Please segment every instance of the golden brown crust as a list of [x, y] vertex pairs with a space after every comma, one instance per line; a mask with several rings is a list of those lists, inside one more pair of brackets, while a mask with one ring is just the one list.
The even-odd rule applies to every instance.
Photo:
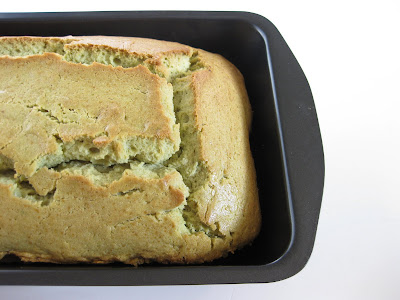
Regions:
[[[130, 37], [121, 37], [87, 36], [82, 36], [73, 39], [75, 40], [68, 45], [72, 47], [87, 44], [102, 47], [107, 47], [124, 51], [132, 54], [136, 54], [142, 57], [150, 57], [157, 58], [167, 54], [176, 53], [182, 54], [191, 55], [193, 51], [191, 47], [174, 42], [154, 40], [153, 39]], [[70, 37], [66, 37], [67, 40]]]
[[61, 178], [61, 174], [60, 173], [46, 167], [43, 167], [36, 172], [29, 178], [29, 182], [37, 193], [41, 196], [45, 196], [56, 188], [56, 184], [59, 179]]
[[197, 117], [196, 121], [198, 129], [201, 133], [200, 137], [201, 159], [206, 162], [210, 173], [213, 174], [209, 183], [198, 206], [200, 219], [210, 225], [217, 223], [219, 231], [226, 235], [231, 235], [236, 232], [240, 232], [234, 240], [234, 246], [244, 244], [256, 236], [260, 228], [258, 193], [256, 183], [254, 164], [250, 151], [249, 140], [249, 135], [251, 115], [250, 105], [244, 85], [242, 75], [232, 64], [219, 55], [214, 54], [199, 50], [199, 59], [205, 62], [206, 67], [192, 75], [192, 83], [196, 106], [195, 112]]
[[17, 36], [4, 36], [0, 38], [0, 42], [7, 40], [11, 40], [20, 43], [24, 43], [32, 41], [42, 41], [47, 42], [52, 41], [56, 42], [65, 41], [69, 45], [66, 47], [84, 47], [88, 45], [95, 47], [107, 47], [112, 49], [125, 51], [129, 53], [138, 55], [141, 57], [160, 57], [166, 54], [182, 54], [191, 55], [193, 51], [191, 47], [174, 42], [157, 40], [145, 38], [129, 37], [105, 36], [76, 36], [54, 37]]
[[[7, 170], [8, 160], [0, 177], [0, 207], [4, 213], [0, 217], [0, 256], [13, 253], [24, 261], [62, 263], [107, 263], [118, 261], [135, 265], [149, 262], [170, 263], [201, 263], [221, 257], [252, 241], [260, 230], [260, 215], [254, 165], [249, 146], [251, 111], [242, 76], [236, 68], [221, 56], [180, 44], [139, 38], [105, 37], [69, 37], [61, 38], [3, 37], [0, 41], [23, 43], [29, 43], [33, 40], [47, 44], [64, 42], [63, 49], [89, 51], [114, 51], [132, 57], [139, 64], [132, 67], [118, 67], [96, 63], [85, 65], [63, 60], [59, 54], [45, 52], [25, 57], [0, 56], [0, 78], [12, 73], [18, 73], [18, 78], [0, 79], [0, 100], [0, 127], [6, 130], [0, 138], [0, 167], [3, 156], [14, 163], [15, 176]], [[165, 166], [132, 162], [132, 157], [121, 161], [117, 159], [126, 149], [126, 141], [131, 137], [142, 137], [163, 141], [169, 139], [179, 144], [179, 128], [188, 124], [177, 125], [167, 111], [174, 108], [161, 98], [173, 90], [167, 80], [174, 82], [174, 71], [189, 83], [186, 96], [192, 100], [194, 125], [192, 134], [196, 136], [196, 147], [193, 151], [197, 168], [204, 168], [204, 175], [186, 188], [190, 180], [178, 172], [166, 155], [161, 161]], [[113, 167], [99, 159], [90, 161], [98, 152], [89, 153], [89, 157], [71, 156], [67, 146], [82, 137], [89, 138], [89, 145], [98, 149], [107, 149], [117, 157]], [[177, 55], [201, 62], [198, 67], [186, 66], [186, 71], [175, 71], [164, 64], [165, 58]], [[86, 86], [96, 86], [91, 95], [86, 91], [68, 88], [74, 84], [62, 86], [63, 82], [74, 79]], [[47, 78], [30, 83], [25, 72], [18, 72], [18, 67], [30, 65], [32, 78]], [[59, 106], [72, 109], [79, 113], [56, 115]], [[53, 96], [51, 101], [42, 94], [51, 81], [55, 88], [47, 91]], [[136, 101], [121, 101], [129, 90]], [[189, 219], [188, 207], [195, 212], [195, 220]], [[23, 82], [29, 82], [25, 89], [15, 88]], [[61, 146], [63, 156], [61, 161], [56, 161]], [[180, 151], [187, 151], [184, 139]], [[54, 165], [43, 164], [51, 159], [55, 161]], [[64, 79], [50, 81], [53, 76]], [[115, 89], [115, 81], [122, 83]], [[135, 159], [144, 160], [140, 155]]]
[[[174, 120], [169, 117], [163, 104], [162, 88], [168, 89], [172, 100], [172, 89], [163, 78], [153, 74], [142, 65], [132, 68], [113, 67], [95, 63], [88, 66], [64, 61], [59, 54], [47, 53], [26, 57], [14, 57], [4, 56], [0, 57], [0, 91], [0, 123], [3, 129], [10, 127], [11, 135], [0, 135], [0, 147], [3, 155], [13, 160], [16, 164], [18, 173], [27, 176], [32, 176], [37, 169], [37, 160], [44, 156], [58, 155], [60, 151], [58, 137], [64, 143], [70, 143], [88, 139], [93, 143], [93, 147], [104, 148], [110, 144], [116, 162], [126, 162], [128, 158], [124, 152], [124, 144], [132, 139], [153, 139], [155, 144], [169, 140], [174, 146], [167, 158], [175, 152], [179, 144], [179, 134]], [[22, 145], [31, 145], [28, 149]], [[72, 160], [80, 157], [71, 157]]]

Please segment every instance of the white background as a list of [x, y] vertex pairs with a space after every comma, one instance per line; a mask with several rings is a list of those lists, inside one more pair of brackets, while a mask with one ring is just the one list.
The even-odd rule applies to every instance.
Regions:
[[334, 1], [330, 6], [324, 1], [257, 1], [247, 0], [237, 5], [233, 1], [221, 2], [205, 0], [197, 1], [110, 1], [102, 3], [69, 0], [64, 2], [54, 1], [38, 2], [4, 1], [0, 8], [1, 12], [36, 11], [180, 10], [227, 10], [250, 11], [263, 15], [275, 24], [291, 48], [301, 65], [309, 81], [315, 100], [324, 146], [326, 165], [326, 179], [319, 225], [314, 250], [309, 262], [300, 273], [289, 279], [277, 283], [230, 285], [158, 287], [0, 287], [0, 299], [159, 299], [296, 299], [400, 299], [400, 191], [399, 159], [400, 151], [400, 123], [399, 119], [400, 103], [400, 2], [395, 0], [368, 1]]

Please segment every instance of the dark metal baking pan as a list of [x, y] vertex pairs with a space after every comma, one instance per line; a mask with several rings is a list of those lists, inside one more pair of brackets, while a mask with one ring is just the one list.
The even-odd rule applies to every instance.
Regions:
[[145, 37], [178, 42], [221, 54], [235, 64], [243, 74], [254, 113], [251, 136], [251, 144], [256, 166], [263, 221], [261, 233], [253, 244], [224, 259], [208, 264], [199, 266], [145, 265], [137, 268], [120, 264], [100, 265], [66, 265], [7, 263], [0, 265], [0, 284], [7, 285], [152, 285], [240, 283], [270, 282], [285, 279], [299, 272], [306, 264], [312, 251], [321, 203], [324, 179], [324, 161], [321, 137], [313, 98], [306, 78], [294, 56], [278, 31], [271, 22], [259, 15], [243, 12], [91, 12], [57, 13], [0, 13], [0, 35], [29, 35], [52, 36], [77, 35], [107, 35]]

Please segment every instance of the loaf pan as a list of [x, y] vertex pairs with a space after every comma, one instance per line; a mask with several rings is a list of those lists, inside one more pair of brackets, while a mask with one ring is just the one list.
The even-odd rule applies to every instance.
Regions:
[[321, 137], [314, 103], [309, 85], [303, 72], [291, 51], [274, 25], [262, 16], [245, 12], [170, 12], [152, 11], [148, 12], [85, 12], [63, 13], [0, 13], [0, 35], [64, 36], [69, 35], [106, 35], [144, 37], [178, 42], [220, 54], [236, 65], [244, 76], [253, 111], [253, 121], [250, 141], [255, 162], [262, 215], [262, 230], [253, 244], [227, 257], [205, 265], [147, 265], [136, 267], [121, 264], [91, 265], [24, 264], [13, 260], [0, 264], [0, 284], [5, 285], [167, 285], [190, 284], [261, 283], [283, 280], [299, 272], [306, 264], [311, 254], [314, 242], [321, 203], [324, 179], [324, 161]]

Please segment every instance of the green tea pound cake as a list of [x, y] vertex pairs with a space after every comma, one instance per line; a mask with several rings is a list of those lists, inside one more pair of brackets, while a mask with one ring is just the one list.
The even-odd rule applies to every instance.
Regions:
[[201, 263], [224, 256], [252, 241], [258, 233], [261, 221], [254, 165], [250, 150], [248, 134], [251, 120], [251, 110], [242, 76], [236, 68], [221, 56], [176, 43], [139, 38], [94, 36], [82, 37], [0, 37], [0, 258], [8, 254], [13, 254], [28, 262], [77, 263], [101, 263], [122, 262], [135, 265], [149, 262], [172, 263]]

